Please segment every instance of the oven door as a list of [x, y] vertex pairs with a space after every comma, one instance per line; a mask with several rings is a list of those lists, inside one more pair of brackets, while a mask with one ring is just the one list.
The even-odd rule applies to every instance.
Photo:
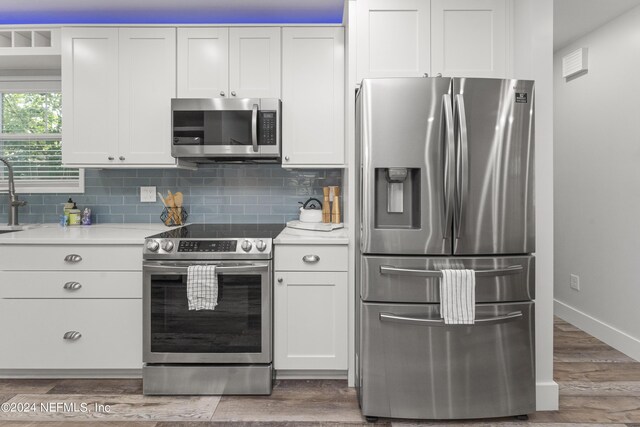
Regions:
[[[147, 363], [270, 363], [272, 359], [272, 301], [271, 280], [272, 272], [271, 261], [221, 261], [217, 262], [197, 261], [144, 261], [143, 267], [143, 361]], [[189, 265], [215, 265], [218, 279], [218, 304], [214, 310], [189, 310], [187, 298], [187, 269]]]

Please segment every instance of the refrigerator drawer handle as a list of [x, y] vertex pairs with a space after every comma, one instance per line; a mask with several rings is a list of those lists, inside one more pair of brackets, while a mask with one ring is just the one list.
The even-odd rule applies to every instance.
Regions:
[[445, 324], [443, 319], [435, 319], [419, 317], [405, 316], [389, 313], [380, 312], [379, 316], [380, 320], [383, 321], [416, 325], [431, 326], [441, 327], [448, 326], [460, 326], [491, 325], [504, 323], [516, 320], [523, 316], [522, 311], [512, 312], [505, 315], [475, 319], [475, 323], [473, 324], [449, 325]]
[[[380, 268], [380, 274], [385, 275], [401, 275], [423, 277], [442, 277], [442, 272], [438, 270], [426, 270], [403, 268], [381, 265]], [[514, 265], [502, 269], [480, 270], [476, 270], [475, 273], [476, 278], [481, 277], [488, 277], [503, 276], [519, 274], [523, 271], [523, 267], [520, 265]]]
[[403, 323], [419, 325], [434, 326], [444, 326], [444, 319], [435, 319], [416, 317], [412, 317], [399, 315], [391, 313], [387, 313], [381, 312], [379, 315], [380, 320], [385, 321], [399, 323]]
[[485, 318], [476, 319], [475, 324], [487, 325], [504, 323], [522, 318], [523, 315], [521, 311], [516, 312], [512, 312], [505, 315]]

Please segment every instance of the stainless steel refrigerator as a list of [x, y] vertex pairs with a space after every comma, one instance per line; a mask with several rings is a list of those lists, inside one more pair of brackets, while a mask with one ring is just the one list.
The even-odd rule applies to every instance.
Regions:
[[[535, 411], [534, 256], [534, 85], [533, 81], [443, 77], [364, 79], [356, 99], [356, 138], [358, 162], [359, 236], [360, 253], [356, 271], [358, 292], [356, 346], [356, 385], [363, 414], [368, 417], [444, 419], [521, 416]], [[476, 277], [476, 319], [474, 325], [445, 325], [439, 314], [439, 286], [442, 269], [474, 268]]]

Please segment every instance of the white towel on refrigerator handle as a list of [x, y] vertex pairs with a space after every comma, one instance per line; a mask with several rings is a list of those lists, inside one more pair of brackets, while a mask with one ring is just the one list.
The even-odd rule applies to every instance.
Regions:
[[475, 320], [475, 271], [467, 269], [443, 269], [440, 285], [440, 312], [445, 324], [473, 324]]
[[187, 288], [188, 310], [214, 310], [218, 302], [218, 280], [215, 265], [190, 265], [187, 270]]

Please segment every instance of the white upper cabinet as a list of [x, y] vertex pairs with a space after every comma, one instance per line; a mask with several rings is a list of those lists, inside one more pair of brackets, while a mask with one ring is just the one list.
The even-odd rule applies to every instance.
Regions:
[[280, 98], [280, 27], [261, 27], [255, 28], [244, 27], [240, 28], [178, 28], [178, 98], [242, 97], [263, 98]]
[[229, 32], [228, 28], [178, 28], [177, 33], [177, 54], [178, 60], [177, 64], [178, 82], [177, 90], [179, 98], [189, 98], [222, 97], [228, 94], [228, 57], [229, 45], [228, 40]]
[[64, 28], [62, 38], [63, 141], [63, 163], [72, 166], [125, 167], [151, 166], [155, 167], [176, 166], [176, 161], [170, 154], [170, 103], [176, 92], [175, 65], [175, 28]]
[[507, 67], [508, 25], [506, 0], [431, 0], [432, 14], [431, 18], [432, 26], [432, 71], [434, 75], [440, 73], [445, 76], [474, 77], [507, 77]]
[[64, 28], [62, 39], [62, 53], [63, 133], [63, 164], [99, 164], [107, 162], [110, 156], [114, 158], [117, 152], [118, 126], [118, 29], [114, 28]]
[[356, 4], [357, 60], [356, 78], [358, 83], [364, 78], [393, 77], [435, 76], [439, 75], [460, 77], [489, 77], [504, 78], [508, 77], [510, 27], [509, 0], [358, 0]]
[[171, 99], [176, 95], [176, 51], [175, 28], [127, 28], [120, 30], [119, 44], [120, 48], [119, 81], [120, 94], [119, 125], [119, 161], [121, 156], [130, 163], [175, 163], [174, 159], [171, 155], [170, 137], [171, 133]]
[[335, 167], [344, 166], [344, 33], [342, 27], [292, 27], [283, 29], [282, 74], [283, 129], [282, 138], [282, 167], [317, 167], [322, 166]]
[[429, 0], [357, 0], [357, 79], [359, 83], [363, 78], [388, 77], [411, 77], [422, 76], [430, 71], [430, 5]]
[[280, 98], [281, 66], [281, 28], [230, 28], [229, 33], [229, 92], [231, 97], [248, 98]]

